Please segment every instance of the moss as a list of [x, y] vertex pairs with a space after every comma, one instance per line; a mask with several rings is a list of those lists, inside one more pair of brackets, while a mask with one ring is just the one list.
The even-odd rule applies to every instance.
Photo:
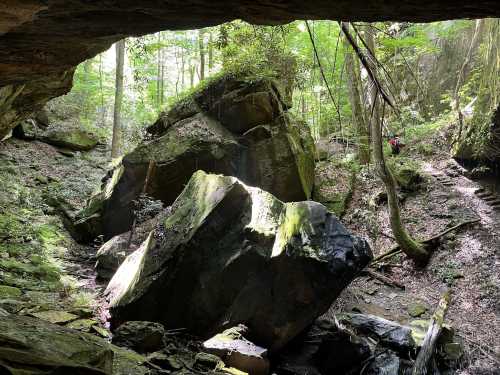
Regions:
[[8, 299], [18, 297], [20, 297], [22, 293], [20, 289], [18, 288], [13, 287], [4, 285], [0, 285], [0, 299]]
[[424, 180], [422, 175], [421, 168], [420, 164], [416, 161], [411, 159], [402, 157], [396, 158], [389, 158], [387, 162], [388, 166], [391, 170], [395, 178], [397, 183], [400, 188], [406, 191], [416, 191], [420, 188], [421, 184]]

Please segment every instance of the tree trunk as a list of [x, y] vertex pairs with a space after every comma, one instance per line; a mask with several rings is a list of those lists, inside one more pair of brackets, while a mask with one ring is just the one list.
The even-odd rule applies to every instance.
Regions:
[[205, 55], [204, 36], [204, 32], [201, 28], [198, 33], [199, 53], [200, 60], [199, 73], [199, 78], [201, 82], [205, 77]]
[[[360, 164], [368, 164], [370, 161], [370, 156], [369, 133], [367, 125], [365, 121], [361, 101], [361, 97], [359, 88], [361, 88], [360, 71], [353, 56], [352, 50], [347, 39], [345, 37], [343, 41], [345, 52], [345, 63], [347, 74], [347, 81], [352, 113], [352, 119], [358, 135], [358, 157]], [[349, 28], [349, 23], [343, 23], [348, 30]]]
[[[423, 245], [413, 239], [406, 230], [402, 222], [396, 187], [396, 182], [392, 173], [386, 164], [383, 151], [382, 132], [382, 114], [380, 113], [379, 90], [376, 82], [373, 80], [371, 89], [372, 107], [372, 115], [370, 119], [373, 154], [373, 159], [377, 173], [385, 185], [387, 193], [391, 228], [394, 236], [401, 249], [407, 256], [420, 263], [427, 261], [428, 254]], [[366, 42], [368, 47], [371, 51], [373, 56], [375, 56], [375, 40], [371, 28], [366, 34]], [[370, 58], [369, 65], [375, 79], [376, 79], [376, 66]]]
[[460, 107], [461, 105], [460, 90], [462, 86], [465, 79], [466, 72], [469, 65], [473, 56], [475, 50], [477, 50], [480, 39], [481, 30], [483, 29], [484, 21], [483, 19], [477, 19], [475, 24], [475, 28], [467, 54], [458, 75], [457, 81], [453, 95], [454, 105], [454, 110], [456, 113], [459, 127], [457, 135], [454, 141], [459, 141], [461, 137], [464, 125], [463, 120], [463, 114]]
[[213, 36], [212, 32], [209, 32], [208, 49], [208, 65], [209, 73], [211, 73], [213, 69], [214, 63], [214, 59]]
[[116, 52], [116, 68], [115, 91], [114, 116], [113, 128], [112, 145], [112, 149], [111, 154], [112, 158], [116, 158], [120, 155], [121, 143], [121, 111], [123, 95], [123, 84], [124, 66], [125, 44], [125, 40], [121, 40], [115, 44]]

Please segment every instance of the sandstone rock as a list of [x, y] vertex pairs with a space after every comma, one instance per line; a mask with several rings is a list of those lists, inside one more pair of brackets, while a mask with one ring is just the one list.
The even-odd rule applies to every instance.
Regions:
[[147, 359], [134, 352], [114, 346], [93, 335], [75, 331], [71, 329], [54, 325], [39, 319], [23, 316], [8, 315], [0, 318], [0, 368], [10, 374], [22, 374], [27, 373], [35, 375], [41, 374], [74, 374], [99, 375], [154, 374], [145, 364]]
[[78, 319], [78, 316], [64, 311], [52, 310], [48, 311], [45, 311], [33, 313], [31, 315], [38, 318], [49, 322], [55, 324], [61, 324], [70, 322]]
[[247, 331], [246, 326], [241, 325], [228, 329], [204, 342], [202, 347], [204, 351], [214, 354], [221, 358], [227, 366], [233, 367], [252, 375], [267, 375], [269, 372], [269, 361], [267, 358], [267, 349], [259, 347], [248, 340], [244, 337]]
[[101, 210], [88, 210], [82, 217], [97, 213], [101, 216], [102, 229], [106, 239], [129, 230], [134, 219], [133, 202], [143, 191], [151, 160], [156, 163], [149, 177], [146, 194], [169, 206], [177, 197], [193, 173], [198, 170], [235, 176], [248, 185], [260, 187], [285, 201], [297, 201], [310, 199], [314, 177], [314, 144], [307, 125], [293, 120], [283, 109], [287, 108], [276, 85], [267, 79], [253, 83], [230, 77], [223, 77], [183, 101], [161, 117], [149, 130], [156, 138], [145, 141], [124, 158], [117, 170], [119, 175], [113, 182], [109, 194], [101, 194]]
[[84, 131], [80, 129], [49, 129], [39, 138], [44, 142], [71, 150], [80, 151], [86, 151], [90, 150], [96, 146], [98, 142], [94, 135], [88, 132]]
[[130, 348], [141, 353], [153, 352], [161, 348], [163, 344], [162, 340], [165, 333], [165, 331], [162, 325], [158, 323], [143, 321], [128, 321], [120, 326], [114, 333], [112, 340], [113, 344]]
[[0, 285], [0, 299], [8, 299], [12, 298], [19, 297], [22, 295], [22, 291], [18, 288], [4, 285]]
[[267, 192], [245, 185], [235, 178], [208, 174], [198, 170], [173, 205], [170, 212], [137, 251], [128, 256], [109, 284], [106, 292], [110, 301], [113, 321], [144, 320], [161, 322], [168, 328], [185, 328], [205, 337], [220, 331], [225, 327], [242, 323], [246, 325], [251, 333], [250, 339], [258, 345], [274, 350], [282, 347], [329, 307], [335, 298], [370, 260], [371, 252], [366, 241], [350, 235], [334, 215], [318, 202], [283, 203]]

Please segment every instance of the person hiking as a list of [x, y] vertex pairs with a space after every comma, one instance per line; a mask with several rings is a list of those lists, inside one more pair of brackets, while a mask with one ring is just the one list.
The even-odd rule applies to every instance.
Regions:
[[401, 148], [405, 146], [397, 135], [392, 135], [394, 136], [390, 136], [389, 143], [390, 147], [391, 145], [392, 155], [397, 155], [400, 153], [401, 149]]

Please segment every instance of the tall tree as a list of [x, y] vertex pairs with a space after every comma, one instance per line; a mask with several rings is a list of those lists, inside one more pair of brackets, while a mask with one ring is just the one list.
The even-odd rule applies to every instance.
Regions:
[[[347, 83], [352, 115], [352, 120], [358, 136], [358, 157], [360, 164], [368, 164], [370, 161], [370, 149], [369, 130], [364, 117], [364, 112], [362, 106], [360, 90], [361, 84], [360, 69], [356, 59], [354, 59], [352, 48], [349, 43], [346, 37], [344, 35], [343, 42], [344, 46], [345, 64], [347, 75]], [[343, 23], [344, 27], [349, 30], [349, 23]]]
[[409, 257], [420, 263], [427, 261], [429, 255], [424, 246], [409, 235], [402, 221], [400, 209], [397, 195], [396, 182], [392, 172], [386, 163], [383, 151], [382, 130], [382, 125], [385, 111], [380, 109], [383, 102], [385, 109], [385, 102], [389, 100], [380, 83], [377, 73], [377, 62], [376, 55], [374, 29], [368, 26], [365, 35], [365, 43], [368, 51], [368, 56], [365, 56], [361, 51], [354, 38], [344, 24], [341, 24], [342, 31], [363, 64], [368, 73], [371, 86], [370, 99], [371, 100], [370, 117], [371, 134], [373, 154], [373, 159], [377, 173], [385, 186], [388, 198], [389, 216], [392, 231], [395, 238], [402, 251]]
[[199, 78], [201, 82], [205, 77], [205, 55], [204, 36], [204, 32], [201, 28], [198, 32], [199, 53], [200, 62], [199, 71]]
[[123, 91], [124, 69], [125, 47], [125, 41], [124, 39], [116, 43], [115, 47], [116, 49], [116, 67], [115, 90], [114, 113], [112, 145], [111, 155], [114, 159], [119, 156], [121, 151], [122, 133], [122, 126], [121, 121], [122, 111]]

